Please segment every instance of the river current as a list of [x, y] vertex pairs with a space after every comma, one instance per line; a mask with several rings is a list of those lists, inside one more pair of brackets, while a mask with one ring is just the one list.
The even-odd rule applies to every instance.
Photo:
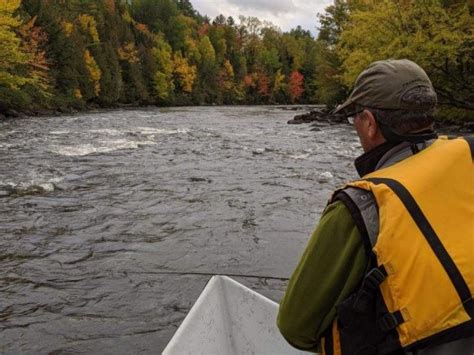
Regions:
[[308, 125], [287, 125], [287, 121], [302, 112], [283, 107], [189, 107], [112, 111], [66, 116], [3, 121], [0, 127], [0, 353], [97, 353], [106, 354], [161, 353], [212, 274], [232, 274], [236, 280], [278, 302], [282, 297], [286, 284], [332, 191], [356, 175], [352, 160], [362, 152], [352, 127], [321, 125], [311, 132]]

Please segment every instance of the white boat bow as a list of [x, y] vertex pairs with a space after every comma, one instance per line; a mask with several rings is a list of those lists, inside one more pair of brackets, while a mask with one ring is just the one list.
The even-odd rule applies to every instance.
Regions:
[[208, 355], [255, 354], [306, 354], [289, 346], [280, 333], [276, 325], [276, 319], [278, 311], [278, 304], [226, 276], [213, 276], [165, 349], [163, 355], [204, 354]]

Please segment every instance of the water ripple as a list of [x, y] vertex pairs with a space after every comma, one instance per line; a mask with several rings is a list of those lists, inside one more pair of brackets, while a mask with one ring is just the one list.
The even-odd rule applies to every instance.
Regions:
[[308, 126], [288, 126], [285, 122], [300, 112], [273, 107], [185, 107], [104, 112], [69, 116], [0, 122], [0, 233], [0, 329], [2, 336], [1, 353], [102, 353], [155, 353], [163, 349], [208, 280], [208, 274], [259, 275], [263, 278], [237, 278], [241, 282], [275, 300], [281, 297], [286, 284], [284, 280], [264, 279], [271, 276], [284, 278], [290, 275], [332, 190], [356, 174], [351, 162], [361, 151], [351, 127], [321, 126], [319, 132], [310, 132]]

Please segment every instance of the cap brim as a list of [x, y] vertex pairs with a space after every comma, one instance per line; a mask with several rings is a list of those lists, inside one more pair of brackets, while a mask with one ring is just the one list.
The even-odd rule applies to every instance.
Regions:
[[333, 112], [333, 114], [339, 114], [344, 112], [344, 111], [348, 112], [346, 111], [350, 110], [351, 106], [355, 104], [354, 103], [351, 99], [347, 99], [343, 104], [337, 106]]

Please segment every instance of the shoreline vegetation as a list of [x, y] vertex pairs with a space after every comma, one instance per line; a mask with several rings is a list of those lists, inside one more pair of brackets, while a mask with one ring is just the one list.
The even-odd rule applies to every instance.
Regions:
[[[399, 0], [365, 1], [336, 0], [320, 14], [317, 38], [299, 26], [285, 33], [272, 24], [253, 17], [226, 17], [222, 15], [211, 19], [195, 10], [190, 0], [70, 0], [66, 1], [20, 0], [0, 0], [0, 118], [69, 114], [78, 112], [152, 106], [253, 105], [310, 105], [316, 102], [327, 106], [327, 112], [347, 96], [359, 72], [372, 61], [389, 58], [408, 58], [420, 64], [428, 73], [438, 94], [440, 106], [436, 119], [438, 124], [471, 131], [474, 124], [474, 44], [474, 5], [460, 0], [403, 1]], [[338, 116], [324, 115], [317, 110], [294, 119], [293, 123], [313, 120], [338, 122]]]

